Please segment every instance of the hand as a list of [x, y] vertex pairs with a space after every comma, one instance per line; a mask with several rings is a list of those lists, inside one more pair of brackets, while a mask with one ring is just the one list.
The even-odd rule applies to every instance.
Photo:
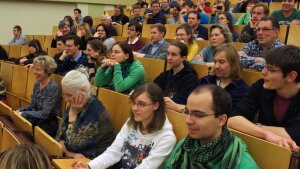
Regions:
[[25, 57], [21, 59], [20, 59], [19, 63], [20, 61], [20, 64], [22, 64], [28, 59]]
[[238, 50], [238, 55], [241, 56], [248, 57], [248, 56], [244, 51], [240, 50], [239, 52]]
[[71, 104], [71, 108], [74, 109], [81, 110], [83, 108], [86, 101], [86, 93], [82, 91], [76, 91], [76, 95], [75, 93], [72, 97]]
[[291, 24], [296, 25], [300, 25], [300, 20], [294, 19], [291, 23]]
[[282, 147], [288, 148], [294, 151], [299, 151], [300, 149], [300, 147], [296, 145], [296, 144], [293, 140], [287, 139], [283, 137], [277, 135], [271, 132], [267, 131], [267, 133], [265, 135], [265, 140], [269, 141], [270, 142], [278, 145]]
[[88, 165], [85, 163], [81, 161], [77, 161], [75, 162], [71, 165], [73, 168], [74, 169], [88, 169]]
[[261, 57], [255, 57], [254, 62], [265, 62], [265, 59]]
[[101, 66], [102, 68], [107, 67], [111, 67], [115, 65], [115, 64], [119, 64], [119, 63], [113, 60], [109, 59], [105, 59], [104, 62], [103, 60]]
[[25, 65], [27, 68], [31, 69], [33, 66], [33, 64], [29, 64]]
[[173, 110], [176, 109], [177, 103], [176, 103], [169, 97], [164, 97], [164, 100], [166, 108]]
[[203, 54], [201, 52], [192, 59], [196, 60], [203, 61]]
[[100, 36], [99, 32], [94, 32], [96, 33], [92, 36], [98, 38], [100, 37]]
[[63, 33], [60, 31], [59, 30], [56, 34], [56, 36], [63, 36]]
[[67, 53], [65, 49], [59, 59], [62, 61], [69, 55]]

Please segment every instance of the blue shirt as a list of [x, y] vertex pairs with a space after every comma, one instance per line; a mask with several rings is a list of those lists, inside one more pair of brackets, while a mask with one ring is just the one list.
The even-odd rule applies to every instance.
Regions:
[[[202, 13], [198, 13], [199, 16], [200, 14], [200, 18], [201, 18], [199, 22], [199, 24], [208, 24], [209, 22], [209, 18], [206, 14]], [[185, 22], [186, 24], [188, 19], [187, 15], [184, 15], [183, 18]]]

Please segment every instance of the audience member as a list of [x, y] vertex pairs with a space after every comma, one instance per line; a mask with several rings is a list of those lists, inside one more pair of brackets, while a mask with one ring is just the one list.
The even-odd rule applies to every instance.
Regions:
[[251, 20], [250, 18], [249, 24], [245, 25], [243, 29], [239, 38], [239, 42], [247, 43], [253, 40], [257, 39], [256, 33], [255, 30], [257, 26], [259, 21], [262, 17], [267, 16], [269, 15], [269, 11], [268, 7], [261, 3], [257, 3], [252, 9], [251, 16]]
[[187, 14], [188, 20], [187, 24], [188, 22], [188, 24], [192, 29], [194, 33], [193, 35], [195, 39], [202, 40], [208, 40], [208, 29], [200, 24], [199, 25], [199, 20], [201, 20], [200, 15], [196, 14], [198, 13], [194, 11], [192, 11]]
[[145, 46], [141, 48], [138, 52], [134, 52], [135, 55], [139, 57], [146, 57], [162, 59], [166, 59], [168, 47], [169, 46], [168, 42], [164, 39], [164, 37], [166, 33], [166, 29], [164, 25], [160, 24], [153, 24], [155, 25], [151, 25], [151, 33], [150, 31], [151, 38], [151, 42], [146, 43]]
[[72, 31], [71, 29], [70, 22], [63, 20], [59, 22], [59, 30], [54, 37], [51, 43], [51, 47], [54, 48], [56, 48], [56, 41], [57, 37], [62, 36], [63, 36], [67, 37], [72, 35], [76, 35], [76, 32]]
[[140, 38], [139, 38], [142, 32], [142, 25], [136, 22], [134, 23], [129, 23], [128, 26], [127, 34], [128, 32], [128, 37], [126, 41], [131, 47], [132, 51], [136, 52], [142, 48], [145, 44]]
[[186, 61], [188, 51], [187, 47], [184, 43], [180, 42], [175, 42], [169, 46], [168, 51], [167, 61], [168, 65], [171, 69], [161, 73], [159, 76], [154, 79], [154, 83], [156, 83], [163, 91], [166, 108], [176, 110], [175, 104], [186, 104], [186, 99], [187, 101], [188, 96], [197, 85], [197, 74]]
[[[251, 86], [246, 97], [233, 108], [233, 117], [229, 118], [228, 125], [230, 127], [243, 132], [266, 140], [284, 147], [290, 148], [299, 152], [299, 147], [295, 145], [300, 145], [300, 124], [299, 120], [300, 114], [300, 109], [298, 108], [300, 95], [299, 93], [300, 69], [300, 51], [299, 47], [288, 45], [272, 49], [265, 55], [266, 65], [262, 72], [264, 78], [259, 80]], [[257, 124], [254, 124], [249, 121], [253, 121], [255, 116], [259, 111]]]
[[99, 24], [96, 28], [96, 34], [95, 32], [94, 37], [98, 39], [103, 42], [103, 43], [106, 47], [107, 51], [109, 51], [113, 48], [112, 47], [116, 42], [115, 40], [110, 33], [110, 30], [105, 25], [101, 24]]
[[241, 68], [238, 54], [235, 48], [229, 43], [225, 43], [217, 47], [214, 51], [214, 63], [212, 73], [212, 75], [209, 75], [200, 79], [199, 80], [199, 84], [197, 85], [210, 84], [214, 84], [220, 86], [220, 87], [225, 89], [230, 95], [231, 96], [232, 104], [236, 104], [237, 103], [244, 97], [247, 92], [249, 87], [244, 81], [242, 78], [242, 68]]
[[162, 0], [161, 2], [161, 6], [160, 13], [163, 15], [170, 14], [169, 2], [168, 1], [170, 0]]
[[182, 5], [182, 9], [180, 13], [183, 15], [183, 18], [186, 24], [187, 22], [188, 24], [188, 15], [184, 15], [185, 14], [187, 14], [193, 11], [197, 13], [198, 15], [198, 24], [208, 24], [209, 22], [209, 18], [206, 14], [202, 12], [198, 12], [198, 6], [193, 3], [193, 1], [185, 1]]
[[155, 24], [157, 23], [166, 24], [166, 19], [164, 15], [160, 13], [160, 5], [159, 1], [155, 0], [153, 0], [151, 3], [151, 13], [147, 13], [144, 18], [144, 24]]
[[99, 87], [103, 87], [120, 92], [125, 93], [129, 93], [136, 88], [145, 82], [145, 73], [144, 69], [142, 65], [139, 61], [135, 60], [134, 59], [132, 51], [130, 45], [124, 42], [119, 42], [114, 44], [112, 50], [110, 59], [104, 60], [97, 72], [95, 76], [94, 82], [95, 86]]
[[[112, 26], [111, 21], [111, 17], [107, 15], [103, 15], [101, 18], [101, 24], [105, 26], [108, 29], [111, 36], [118, 36], [116, 29]], [[97, 33], [97, 28], [96, 31]]]
[[232, 39], [233, 41], [237, 41], [239, 37], [238, 33], [233, 30], [232, 15], [228, 12], [221, 12], [218, 16], [218, 24], [221, 24], [228, 27], [232, 35]]
[[[209, 24], [214, 24], [218, 23], [218, 15], [222, 13], [220, 12], [227, 12], [231, 11], [229, 9], [229, 4], [226, 2], [230, 2], [228, 1], [217, 0], [215, 3], [215, 4], [212, 11], [211, 16], [209, 20]], [[235, 24], [236, 20], [235, 16], [231, 13], [230, 13], [232, 17], [232, 23]]]
[[124, 10], [122, 6], [120, 5], [115, 5], [114, 8], [114, 14], [115, 15], [111, 16], [112, 24], [118, 24], [123, 25], [129, 22], [129, 20], [128, 15], [127, 17], [124, 13]]
[[40, 148], [37, 146], [33, 144], [21, 144], [6, 150], [0, 154], [0, 164], [1, 168], [10, 169], [52, 169], [52, 166], [49, 159], [47, 154]]
[[187, 61], [191, 61], [199, 52], [199, 48], [197, 42], [194, 40], [193, 31], [190, 26], [186, 24], [181, 24], [176, 30], [176, 40], [179, 41], [183, 42], [187, 46], [188, 50], [187, 58], [186, 59]]
[[142, 24], [144, 20], [144, 18], [145, 17], [141, 16], [141, 7], [139, 5], [135, 5], [132, 7], [133, 17], [132, 16], [129, 20], [129, 24], [132, 24], [136, 22], [140, 24]]
[[231, 99], [229, 94], [223, 89], [215, 85], [204, 85], [195, 89], [189, 97], [184, 112], [186, 116], [185, 121], [188, 131], [188, 136], [180, 141], [172, 152], [165, 168], [167, 169], [180, 168], [184, 169], [193, 168], [224, 168], [231, 169], [235, 168], [240, 169], [257, 169], [259, 168], [249, 153], [245, 144], [241, 139], [231, 133], [226, 126], [227, 119], [227, 115], [231, 110]]
[[94, 35], [96, 31], [93, 25], [93, 18], [90, 16], [85, 16], [83, 19], [83, 23], [84, 23], [88, 24], [92, 35]]
[[64, 114], [62, 122], [57, 134], [56, 139], [62, 146], [63, 152], [66, 157], [77, 158], [84, 157], [92, 159], [103, 153], [111, 144], [115, 137], [113, 126], [110, 120], [109, 116], [104, 107], [97, 97], [91, 94], [90, 84], [88, 80], [88, 76], [85, 68], [82, 67], [76, 70], [73, 70], [67, 73], [62, 80], [62, 85], [63, 95], [65, 99], [69, 104], [69, 105]]
[[82, 24], [77, 26], [77, 36], [81, 38], [80, 50], [86, 50], [86, 46], [88, 39], [89, 41], [92, 36], [89, 25], [84, 23]]
[[[244, 12], [243, 13], [235, 24], [236, 25], [248, 25], [250, 20], [251, 20], [251, 16], [252, 10], [255, 5], [259, 3], [259, 0], [246, 0], [247, 2], [246, 11]], [[241, 3], [245, 2], [245, 0], [242, 0]]]
[[95, 73], [102, 63], [106, 58], [106, 47], [100, 40], [94, 39], [96, 40], [91, 40], [87, 42], [86, 53], [88, 56], [89, 60], [87, 66], [87, 72], [89, 75], [89, 80], [92, 85], [94, 82]]
[[68, 15], [67, 14], [64, 18], [64, 21], [66, 21], [70, 23], [70, 26], [71, 32], [75, 32], [76, 34], [77, 30], [77, 25], [76, 21], [74, 21], [72, 16]]
[[165, 114], [165, 106], [162, 93], [159, 87], [153, 84], [146, 84], [139, 87], [130, 95], [130, 99], [132, 112], [128, 121], [123, 126], [112, 145], [102, 154], [87, 164], [80, 162], [76, 162], [72, 165], [73, 169], [104, 168], [108, 168], [113, 165], [116, 168], [164, 168], [164, 163], [176, 143], [176, 138], [173, 132], [171, 123], [170, 123]]
[[59, 53], [57, 53], [53, 56], [52, 56], [56, 63], [57, 63], [59, 59], [65, 50], [66, 46], [65, 48], [66, 40], [67, 39], [63, 36], [61, 36], [57, 38], [56, 42], [57, 42], [56, 44], [58, 52]]
[[142, 8], [148, 8], [148, 3], [143, 0], [137, 0], [137, 4], [136, 2], [135, 5], [138, 5]]
[[79, 50], [80, 48], [81, 40], [78, 36], [74, 35], [75, 36], [68, 36], [66, 39], [66, 48], [63, 53], [57, 61], [57, 68], [55, 72], [57, 74], [61, 75], [65, 75], [68, 71], [73, 70], [80, 66], [81, 65], [86, 66], [88, 61], [87, 55], [83, 53]]
[[13, 35], [14, 35], [13, 39], [7, 44], [12, 45], [26, 45], [28, 42], [26, 36], [22, 34], [22, 30], [21, 26], [17, 25], [13, 27]]
[[[248, 12], [248, 6], [251, 4], [252, 0], [240, 0], [236, 5], [233, 10], [234, 13], [244, 13]], [[256, 1], [258, 0], [254, 0]]]
[[8, 59], [8, 55], [5, 49], [0, 45], [0, 60], [4, 60], [4, 61]]
[[222, 44], [227, 43], [231, 43], [232, 41], [232, 35], [229, 29], [225, 26], [218, 24], [214, 25], [211, 25], [210, 30], [210, 45], [204, 48], [191, 62], [191, 63], [200, 64], [205, 64], [208, 66], [213, 66], [214, 56], [213, 54], [216, 47], [220, 46]]
[[266, 52], [273, 48], [279, 47], [284, 45], [281, 41], [277, 39], [279, 32], [279, 25], [276, 19], [273, 17], [265, 16], [267, 17], [262, 17], [258, 23], [256, 30], [255, 30], [257, 35], [257, 39], [252, 41], [248, 43], [243, 47], [239, 53], [240, 57], [241, 65], [246, 68], [253, 69], [261, 71], [264, 67], [265, 65], [265, 61], [264, 56]]
[[40, 127], [51, 136], [55, 137], [58, 128], [58, 124], [56, 116], [59, 115], [59, 111], [61, 100], [61, 93], [58, 84], [50, 78], [51, 74], [55, 71], [56, 67], [55, 61], [52, 57], [48, 56], [39, 56], [34, 59], [33, 64], [33, 73], [37, 81], [34, 85], [33, 89], [33, 93], [31, 97], [31, 101], [29, 105], [23, 108], [17, 110], [21, 115], [29, 121], [35, 126], [39, 126]]
[[170, 8], [170, 12], [171, 16], [170, 17], [167, 21], [167, 24], [181, 24], [185, 23], [181, 15], [180, 10], [181, 12], [181, 7], [178, 3], [174, 3]]
[[282, 9], [279, 9], [272, 12], [272, 16], [276, 18], [280, 25], [288, 25], [293, 24], [300, 25], [300, 11], [296, 9], [297, 1], [295, 0], [282, 0]]
[[74, 12], [73, 15], [74, 13], [73, 17], [73, 21], [76, 21], [74, 22], [73, 22], [75, 26], [80, 25], [83, 23], [83, 17], [81, 15], [81, 10], [77, 8], [72, 11]]

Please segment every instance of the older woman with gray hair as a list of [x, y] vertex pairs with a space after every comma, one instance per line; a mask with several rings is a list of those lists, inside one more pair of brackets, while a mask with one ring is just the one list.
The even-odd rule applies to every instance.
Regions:
[[57, 119], [56, 117], [59, 113], [60, 104], [61, 100], [61, 94], [60, 89], [56, 82], [51, 80], [50, 76], [54, 71], [56, 69], [56, 65], [54, 59], [48, 56], [38, 56], [33, 61], [33, 73], [37, 81], [34, 85], [33, 92], [31, 99], [31, 103], [27, 107], [17, 110], [20, 114], [33, 124], [39, 126], [51, 136], [54, 137], [56, 134], [58, 126]]
[[115, 136], [113, 126], [111, 122], [108, 114], [105, 109], [103, 105], [97, 98], [97, 97], [91, 94], [90, 84], [88, 79], [88, 75], [84, 67], [80, 67], [79, 69], [70, 71], [65, 75], [62, 81], [62, 86], [63, 96], [68, 103], [69, 101], [69, 105], [64, 114], [62, 122], [57, 134], [56, 139], [62, 145], [64, 154], [67, 157], [77, 158], [80, 157], [86, 157], [92, 159], [103, 153], [111, 144], [114, 140]]

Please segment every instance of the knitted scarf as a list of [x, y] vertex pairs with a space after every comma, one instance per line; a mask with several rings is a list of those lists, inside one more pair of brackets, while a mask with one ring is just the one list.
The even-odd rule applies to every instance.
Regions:
[[201, 145], [198, 140], [195, 140], [188, 136], [185, 141], [181, 148], [179, 148], [172, 159], [171, 163], [172, 165], [172, 169], [206, 169], [211, 168], [216, 165], [220, 160], [219, 169], [234, 169], [238, 168], [238, 166], [241, 160], [242, 156], [245, 151], [245, 149], [242, 142], [233, 135], [228, 131], [227, 127], [223, 127], [221, 136], [214, 140], [204, 145]]
[[[127, 77], [129, 75], [130, 71], [131, 63], [130, 63], [126, 60], [125, 62], [121, 63], [120, 62], [122, 74], [123, 79]], [[113, 84], [113, 79], [111, 79], [111, 81], [105, 88], [112, 90], [115, 90], [114, 83]], [[113, 76], [114, 74], [114, 67], [111, 67], [111, 72]]]

